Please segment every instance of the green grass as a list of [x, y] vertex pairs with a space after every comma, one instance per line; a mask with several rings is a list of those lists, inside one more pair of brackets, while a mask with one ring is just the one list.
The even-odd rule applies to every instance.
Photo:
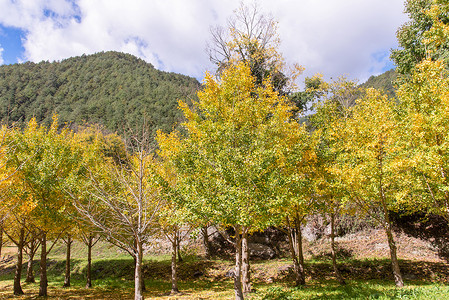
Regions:
[[289, 287], [278, 285], [267, 287], [261, 287], [257, 294], [259, 299], [268, 300], [318, 299], [433, 299], [437, 300], [442, 299], [449, 299], [449, 286], [438, 284], [431, 284], [409, 283], [405, 288], [398, 288], [390, 281], [369, 280], [367, 281], [351, 281], [345, 286], [340, 286], [334, 282], [328, 282], [324, 283], [320, 282], [310, 283], [304, 287]]
[[[406, 287], [400, 289], [396, 288], [392, 279], [389, 259], [374, 259], [360, 260], [348, 259], [341, 262], [341, 270], [347, 281], [347, 286], [339, 286], [333, 277], [330, 260], [307, 260], [307, 285], [303, 287], [292, 287], [292, 272], [279, 273], [279, 268], [291, 264], [287, 258], [268, 261], [252, 261], [254, 293], [248, 294], [248, 299], [282, 300], [303, 299], [449, 299], [449, 286], [444, 284], [449, 278], [449, 267], [441, 263], [401, 261], [403, 272], [409, 276], [406, 280]], [[63, 288], [65, 264], [65, 256], [58, 246], [49, 258], [48, 276], [49, 284], [49, 299], [128, 299], [133, 297], [133, 259], [123, 252], [117, 254], [116, 249], [103, 245], [102, 253], [93, 260], [92, 271], [94, 288], [89, 290], [84, 289], [86, 280], [85, 275], [87, 263], [84, 249], [74, 247], [72, 263], [71, 288]], [[144, 260], [144, 273], [146, 289], [145, 295], [146, 299], [232, 299], [234, 296], [232, 280], [223, 275], [232, 266], [233, 262], [226, 260], [206, 261], [194, 255], [184, 256], [184, 262], [179, 265], [181, 295], [170, 296], [170, 255], [146, 256]], [[11, 298], [14, 272], [4, 273], [0, 266], [0, 299]], [[26, 295], [15, 299], [35, 299], [39, 288], [39, 283], [22, 285]], [[192, 275], [200, 269], [205, 275], [197, 279]], [[38, 282], [38, 261], [35, 260], [36, 280]], [[274, 278], [274, 283], [268, 283], [269, 278]], [[25, 269], [22, 277], [25, 279]]]

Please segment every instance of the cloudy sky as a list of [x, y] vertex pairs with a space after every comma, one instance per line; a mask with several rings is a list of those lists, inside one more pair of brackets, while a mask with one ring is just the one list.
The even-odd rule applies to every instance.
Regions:
[[[139, 56], [159, 69], [193, 76], [201, 80], [205, 71], [213, 69], [205, 52], [206, 44], [210, 37], [210, 26], [225, 25], [227, 20], [239, 5], [240, 0], [52, 0], [0, 0], [0, 64], [9, 64], [26, 61], [59, 60], [73, 56], [111, 50], [126, 52]], [[305, 74], [323, 73], [326, 78], [342, 75], [363, 81], [373, 74], [378, 74], [393, 67], [389, 59], [389, 50], [397, 47], [395, 32], [407, 19], [403, 12], [403, 0], [256, 0], [262, 12], [271, 14], [278, 22], [278, 30], [281, 40], [281, 51], [288, 63], [298, 63], [306, 68]]]

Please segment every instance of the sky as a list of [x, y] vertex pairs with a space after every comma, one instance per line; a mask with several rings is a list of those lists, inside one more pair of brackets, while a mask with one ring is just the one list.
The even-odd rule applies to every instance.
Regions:
[[[58, 61], [69, 57], [111, 50], [125, 52], [138, 56], [161, 70], [180, 73], [202, 79], [206, 71], [214, 69], [206, 52], [206, 43], [211, 40], [210, 28], [214, 26], [225, 26], [228, 19], [239, 6], [241, 0], [16, 0], [0, 0], [0, 64], [13, 64], [27, 61], [38, 62], [43, 60]], [[328, 79], [343, 75], [363, 82], [371, 75], [377, 75], [394, 67], [389, 59], [390, 49], [398, 47], [395, 34], [400, 25], [407, 21], [407, 17], [403, 12], [403, 0], [255, 0], [262, 13], [272, 16], [278, 23], [278, 32], [281, 40], [280, 51], [288, 64], [298, 63], [305, 68], [304, 77], [320, 72]], [[248, 0], [243, 3], [252, 4], [254, 0]]]

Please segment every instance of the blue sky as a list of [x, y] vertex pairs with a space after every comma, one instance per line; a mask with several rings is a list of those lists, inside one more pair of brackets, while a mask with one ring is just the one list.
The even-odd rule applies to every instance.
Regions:
[[[9, 64], [26, 61], [59, 60], [73, 56], [111, 50], [126, 52], [140, 57], [162, 70], [186, 74], [201, 79], [205, 71], [213, 69], [205, 50], [210, 34], [210, 26], [223, 25], [239, 5], [240, 0], [94, 0], [0, 0], [0, 64]], [[366, 80], [369, 76], [378, 74], [393, 67], [389, 57], [389, 49], [397, 47], [395, 32], [407, 19], [403, 12], [403, 0], [255, 0], [264, 14], [271, 14], [278, 22], [278, 31], [281, 41], [280, 49], [288, 63], [298, 63], [306, 68], [305, 77], [320, 72], [327, 78], [343, 75], [353, 79]]]
[[22, 60], [21, 58], [23, 55], [25, 50], [22, 45], [22, 38], [26, 37], [25, 32], [17, 28], [9, 27], [5, 27], [0, 25], [0, 45], [3, 50], [1, 54], [3, 64], [13, 64], [18, 62]]

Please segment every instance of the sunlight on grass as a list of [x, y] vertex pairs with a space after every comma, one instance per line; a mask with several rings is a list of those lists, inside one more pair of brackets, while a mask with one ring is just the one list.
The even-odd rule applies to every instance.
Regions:
[[[342, 269], [347, 270], [347, 286], [340, 286], [332, 276], [330, 261], [307, 260], [308, 281], [305, 287], [293, 287], [291, 273], [279, 273], [281, 268], [291, 265], [290, 260], [285, 258], [267, 261], [252, 261], [252, 267], [254, 292], [248, 295], [247, 299], [273, 300], [312, 299], [449, 299], [449, 286], [443, 285], [445, 272], [439, 274], [439, 268], [446, 266], [422, 262], [402, 261], [404, 268], [410, 265], [423, 271], [426, 267], [438, 275], [433, 278], [421, 277], [406, 282], [407, 286], [401, 289], [396, 288], [393, 281], [388, 276], [375, 279], [363, 279], [375, 275], [378, 270], [385, 270], [389, 273], [390, 263], [384, 259], [348, 260], [341, 264]], [[223, 275], [234, 263], [229, 260], [218, 260], [206, 261], [196, 256], [186, 256], [180, 265], [180, 279], [179, 286], [181, 293], [177, 295], [170, 295], [171, 286], [170, 279], [170, 258], [167, 254], [160, 256], [146, 256], [144, 271], [146, 290], [145, 299], [234, 299], [233, 280]], [[134, 272], [132, 259], [126, 256], [121, 258], [103, 259], [95, 259], [92, 265], [94, 289], [85, 289], [85, 269], [87, 264], [85, 259], [77, 258], [72, 260], [71, 288], [63, 288], [65, 262], [61, 259], [52, 258], [48, 267], [49, 299], [133, 299], [134, 287], [133, 276]], [[0, 276], [0, 299], [12, 298], [13, 277], [14, 273], [12, 268], [6, 275], [4, 269]], [[25, 295], [14, 299], [36, 299], [40, 283], [23, 284]], [[199, 277], [192, 276], [197, 268], [205, 273]], [[36, 278], [38, 282], [38, 264], [35, 264]], [[269, 277], [274, 279], [272, 283], [268, 283]]]

